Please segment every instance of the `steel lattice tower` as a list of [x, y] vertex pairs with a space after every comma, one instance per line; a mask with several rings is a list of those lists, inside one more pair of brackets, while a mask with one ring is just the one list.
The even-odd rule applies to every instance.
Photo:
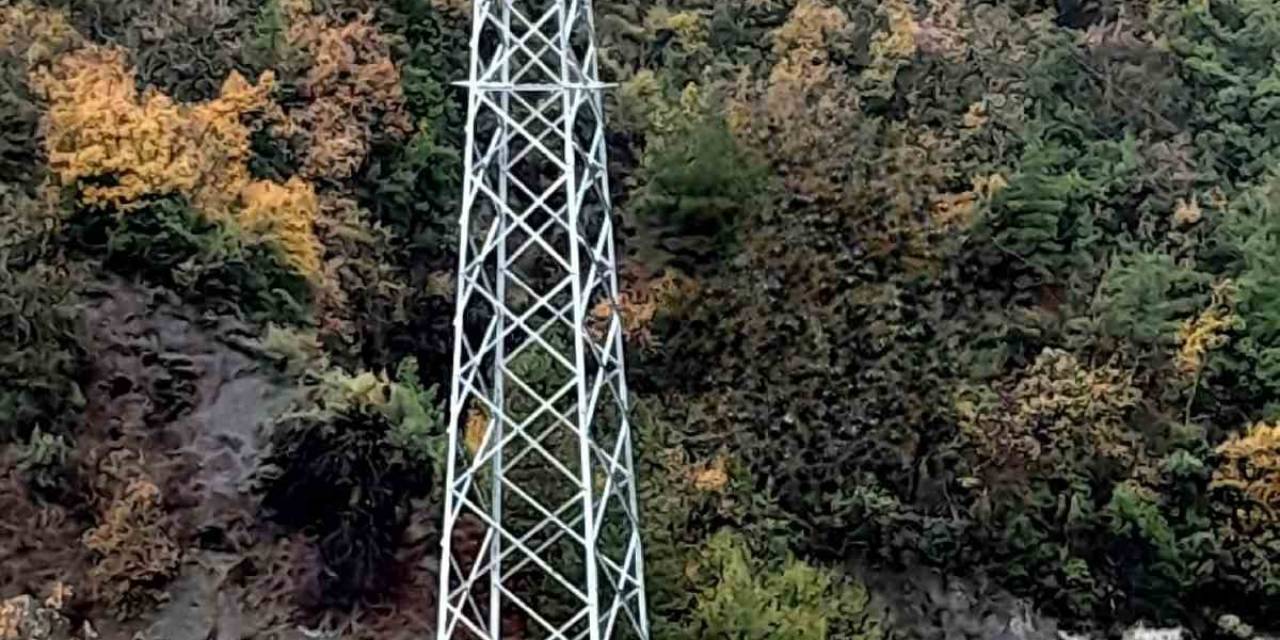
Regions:
[[606, 163], [602, 84], [599, 80], [590, 0], [474, 0], [471, 45], [467, 131], [460, 237], [455, 337], [437, 637], [494, 640], [505, 637], [584, 639], [649, 638], [623, 359], [623, 342]]

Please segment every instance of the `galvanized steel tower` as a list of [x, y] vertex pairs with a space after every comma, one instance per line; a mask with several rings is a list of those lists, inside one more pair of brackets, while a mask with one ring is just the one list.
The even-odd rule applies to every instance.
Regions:
[[493, 640], [513, 636], [575, 640], [649, 638], [623, 352], [603, 121], [603, 85], [599, 80], [590, 0], [474, 0], [469, 91], [452, 384], [437, 637]]

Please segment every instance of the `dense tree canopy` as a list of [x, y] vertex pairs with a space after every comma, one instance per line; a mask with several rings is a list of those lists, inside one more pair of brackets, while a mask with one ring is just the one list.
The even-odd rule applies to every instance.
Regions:
[[[1198, 637], [1245, 638], [1280, 627], [1280, 27], [1280, 5], [1270, 0], [596, 0], [603, 73], [619, 86], [608, 97], [610, 160], [624, 256], [623, 298], [655, 639], [1049, 638], [1063, 630], [1103, 637], [1137, 624], [1184, 627]], [[76, 636], [88, 623], [104, 638], [294, 638], [299, 625], [351, 638], [424, 637], [434, 623], [444, 393], [447, 384], [464, 113], [455, 81], [465, 73], [470, 5], [463, 0], [0, 0], [0, 599], [0, 635], [42, 624]], [[528, 622], [510, 615], [510, 633], [521, 638]], [[465, 530], [455, 546], [480, 544]]]

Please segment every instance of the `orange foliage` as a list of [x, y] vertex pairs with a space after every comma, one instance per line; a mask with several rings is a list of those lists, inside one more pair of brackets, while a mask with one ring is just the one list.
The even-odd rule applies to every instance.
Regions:
[[[658, 312], [672, 303], [689, 290], [690, 282], [670, 272], [661, 277], [645, 282], [636, 283], [619, 293], [616, 307], [621, 311], [622, 331], [626, 339], [643, 348], [653, 344], [651, 326]], [[614, 306], [604, 299], [593, 308], [590, 321], [592, 332], [598, 337], [603, 337], [608, 327], [608, 320], [613, 314]]]
[[468, 411], [464, 431], [464, 444], [470, 455], [475, 456], [479, 451], [488, 432], [489, 424], [489, 418], [485, 409], [473, 408]]
[[958, 193], [944, 193], [936, 195], [930, 205], [930, 221], [939, 228], [946, 229], [956, 227], [965, 228], [973, 221], [977, 205], [992, 198], [1008, 184], [1001, 174], [991, 174], [986, 176], [977, 176], [972, 179], [972, 189]]
[[[0, 640], [54, 640], [73, 637], [70, 623], [61, 611], [65, 603], [64, 591], [69, 591], [60, 582], [53, 586], [54, 593], [42, 603], [32, 596], [22, 595], [7, 599], [0, 603]], [[84, 634], [74, 637], [97, 637], [85, 622]]]
[[730, 481], [727, 458], [723, 455], [719, 455], [710, 462], [694, 469], [690, 474], [691, 481], [695, 489], [706, 492], [718, 492], [723, 491]]
[[135, 86], [134, 75], [121, 50], [94, 46], [60, 57], [51, 67], [35, 72], [36, 84], [49, 104], [45, 125], [49, 164], [65, 186], [81, 183], [81, 199], [88, 204], [124, 206], [144, 196], [175, 193], [188, 195], [202, 208], [220, 208], [232, 203], [249, 181], [247, 166], [249, 130], [240, 122], [243, 114], [266, 108], [274, 78], [267, 72], [255, 87], [234, 73], [225, 81], [220, 99], [193, 106], [176, 105], [169, 97], [151, 89], [140, 94]]
[[123, 616], [128, 616], [161, 599], [163, 594], [154, 587], [175, 574], [179, 564], [180, 550], [163, 526], [163, 512], [160, 506], [159, 489], [147, 479], [132, 480], [101, 516], [99, 525], [86, 533], [83, 544], [100, 556], [98, 563], [91, 569], [89, 577], [96, 598], [101, 599]]
[[306, 106], [290, 112], [289, 132], [301, 136], [306, 147], [302, 171], [305, 176], [343, 179], [351, 177], [363, 162], [377, 136], [403, 138], [412, 131], [412, 123], [405, 107], [399, 72], [390, 56], [390, 46], [367, 14], [348, 24], [333, 25], [327, 17], [302, 15], [300, 8], [293, 8], [289, 33], [290, 45], [308, 55], [312, 62], [300, 84], [300, 94], [311, 100]]

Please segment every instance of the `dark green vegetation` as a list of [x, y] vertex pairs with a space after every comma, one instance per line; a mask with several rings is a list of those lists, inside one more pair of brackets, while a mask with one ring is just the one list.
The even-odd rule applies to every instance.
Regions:
[[[1104, 635], [1137, 623], [1185, 626], [1204, 638], [1277, 627], [1280, 610], [1280, 280], [1280, 6], [1269, 0], [982, 2], [970, 0], [597, 0], [604, 73], [621, 86], [610, 96], [611, 159], [623, 232], [626, 325], [640, 449], [650, 600], [656, 639], [990, 637], [1016, 627], [1023, 637], [1053, 637], [1053, 627]], [[0, 2], [0, 514], [0, 597], [46, 593], [57, 579], [74, 589], [65, 614], [89, 620], [110, 638], [174, 628], [179, 602], [239, 603], [248, 637], [283, 638], [299, 623], [368, 638], [417, 637], [432, 623], [442, 405], [430, 387], [447, 388], [462, 123], [460, 94], [447, 84], [465, 73], [467, 7], [451, 0], [294, 0], [154, 3], [132, 0]]]

